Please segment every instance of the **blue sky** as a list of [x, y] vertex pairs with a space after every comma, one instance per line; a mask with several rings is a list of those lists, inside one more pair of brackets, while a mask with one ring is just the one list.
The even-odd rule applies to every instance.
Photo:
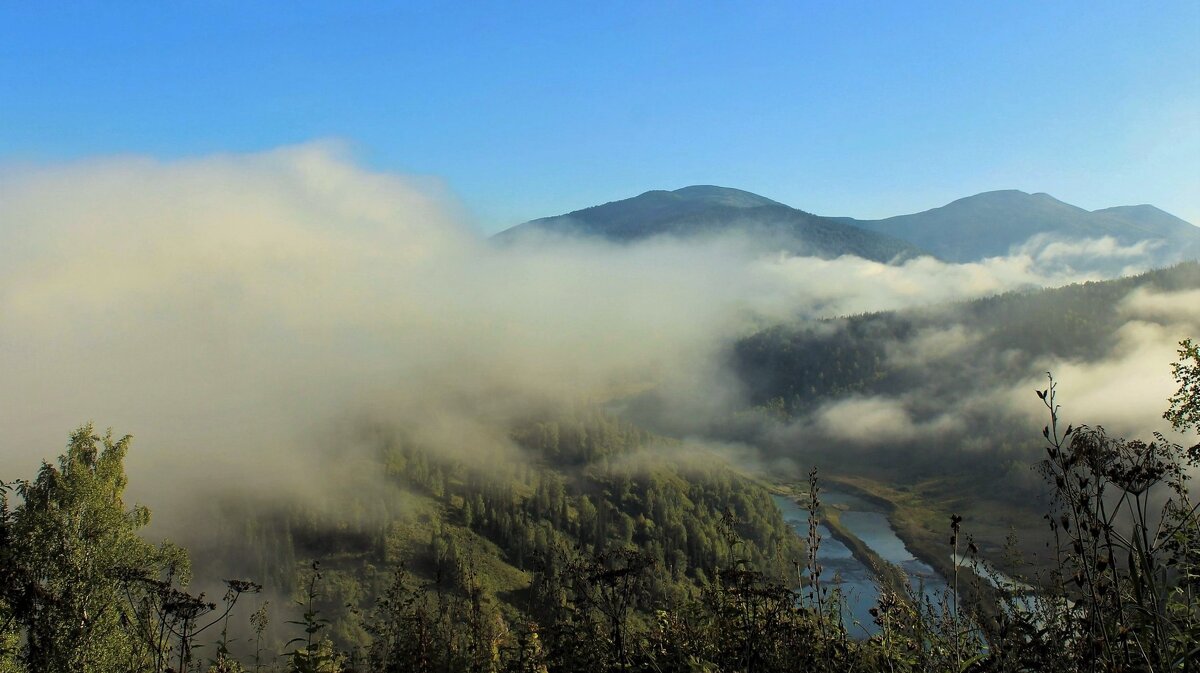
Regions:
[[483, 231], [661, 188], [700, 183], [741, 187], [819, 214], [877, 217], [931, 208], [964, 195], [1001, 187], [1046, 192], [1086, 208], [1149, 202], [1200, 224], [1200, 3], [796, 2], [772, 3], [403, 3], [211, 2], [7, 3], [0, 7], [0, 164], [50, 163], [110, 154], [146, 154], [164, 158], [259, 150], [330, 137], [346, 141], [359, 161], [377, 170], [435, 176], [445, 182]]

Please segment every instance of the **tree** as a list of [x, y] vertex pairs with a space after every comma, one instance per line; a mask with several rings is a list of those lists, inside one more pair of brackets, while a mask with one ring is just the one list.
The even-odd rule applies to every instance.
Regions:
[[1194, 343], [1190, 338], [1179, 343], [1178, 361], [1172, 364], [1173, 375], [1179, 385], [1177, 392], [1169, 398], [1170, 407], [1162, 417], [1171, 422], [1174, 429], [1181, 431], [1191, 428], [1200, 428], [1200, 344]]
[[127, 628], [133, 618], [126, 610], [128, 595], [122, 576], [157, 577], [169, 567], [175, 576], [186, 575], [188, 559], [181, 549], [165, 544], [159, 548], [142, 540], [135, 532], [149, 523], [150, 511], [139, 505], [127, 510], [122, 498], [126, 483], [124, 461], [131, 439], [128, 435], [115, 440], [110, 430], [101, 438], [89, 423], [73, 433], [57, 467], [44, 462], [35, 480], [16, 482], [16, 490], [22, 501], [9, 515], [5, 507], [4, 535], [8, 538], [0, 559], [4, 596], [12, 621], [24, 639], [20, 655], [28, 669], [50, 673], [101, 670], [137, 670], [161, 643], [142, 643], [136, 628]]

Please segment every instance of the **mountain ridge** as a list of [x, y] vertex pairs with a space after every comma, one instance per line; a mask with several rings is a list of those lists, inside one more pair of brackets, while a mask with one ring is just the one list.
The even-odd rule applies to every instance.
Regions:
[[713, 185], [693, 185], [673, 190], [649, 190], [638, 195], [520, 224], [494, 235], [496, 240], [507, 243], [533, 234], [594, 237], [622, 244], [658, 236], [688, 238], [743, 230], [763, 247], [827, 257], [851, 254], [884, 262], [901, 261], [925, 254], [953, 262], [969, 262], [1011, 254], [1036, 237], [1067, 241], [1110, 237], [1125, 247], [1145, 241], [1159, 242], [1149, 253], [1157, 266], [1200, 257], [1200, 228], [1150, 204], [1114, 206], [1090, 211], [1058, 199], [1045, 192], [1029, 193], [1014, 189], [993, 190], [964, 197], [925, 211], [872, 220], [814, 214], [745, 190]]
[[671, 191], [651, 190], [630, 198], [589, 207], [560, 215], [536, 219], [495, 234], [494, 239], [503, 243], [541, 234], [592, 237], [619, 243], [626, 243], [662, 236], [688, 238], [741, 232], [762, 247], [794, 253], [831, 257], [849, 254], [884, 262], [914, 258], [928, 252], [888, 234], [875, 232], [803, 211], [747, 191], [711, 185], [694, 185]]
[[989, 191], [958, 199], [942, 206], [915, 213], [874, 220], [841, 219], [856, 226], [875, 231], [888, 233], [927, 249], [948, 261], [967, 262], [1005, 255], [1039, 235], [1065, 240], [1092, 239], [1110, 237], [1126, 247], [1142, 241], [1162, 241], [1166, 250], [1157, 263], [1167, 264], [1200, 254], [1200, 229], [1177, 217], [1148, 204], [1133, 206], [1118, 206], [1090, 211], [1062, 201], [1044, 192], [1028, 193], [1015, 189]]

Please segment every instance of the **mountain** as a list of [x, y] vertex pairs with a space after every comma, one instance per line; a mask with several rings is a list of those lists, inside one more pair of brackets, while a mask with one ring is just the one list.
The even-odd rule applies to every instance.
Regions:
[[811, 214], [746, 191], [716, 186], [697, 185], [671, 191], [650, 191], [635, 197], [579, 210], [563, 215], [538, 219], [513, 227], [496, 235], [496, 241], [507, 242], [538, 234], [590, 236], [623, 243], [661, 236], [688, 238], [739, 232], [764, 248], [830, 258], [848, 254], [884, 262], [906, 259], [927, 254], [917, 247], [891, 235], [867, 230], [846, 222]]
[[966, 197], [927, 211], [877, 220], [818, 216], [750, 192], [718, 186], [698, 185], [670, 191], [654, 190], [635, 197], [527, 222], [497, 234], [496, 241], [509, 242], [537, 234], [588, 236], [624, 243], [660, 236], [687, 238], [741, 232], [765, 249], [828, 257], [850, 254], [888, 263], [929, 253], [946, 261], [967, 262], [1009, 254], [1039, 235], [1046, 240], [1071, 242], [1109, 237], [1125, 247], [1149, 240], [1144, 256], [1155, 267], [1200, 257], [1200, 228], [1150, 205], [1122, 206], [1090, 211], [1061, 201], [1045, 193], [1031, 194], [1016, 190], [992, 191]]
[[948, 261], [965, 262], [1005, 255], [1039, 233], [1058, 240], [1075, 241], [1087, 238], [1111, 237], [1123, 245], [1131, 245], [1145, 240], [1156, 241], [1153, 256], [1160, 266], [1200, 256], [1200, 229], [1151, 205], [1125, 206], [1090, 211], [1062, 202], [1045, 193], [1029, 194], [1015, 189], [987, 192], [960, 199], [941, 207], [918, 213], [875, 220], [837, 219], [845, 224], [890, 235], [908, 241]]
[[1187, 236], [1195, 235], [1197, 227], [1186, 221], [1148, 204], [1132, 206], [1121, 206], [1093, 211], [1094, 214], [1114, 217], [1127, 222], [1140, 224], [1148, 230], [1161, 232], [1166, 235], [1175, 234], [1181, 234]]

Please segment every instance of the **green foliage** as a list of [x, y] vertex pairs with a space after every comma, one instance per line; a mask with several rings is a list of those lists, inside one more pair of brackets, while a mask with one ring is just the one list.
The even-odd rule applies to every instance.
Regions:
[[1176, 393], [1169, 398], [1169, 409], [1164, 414], [1164, 418], [1169, 421], [1174, 429], [1182, 431], [1192, 428], [1200, 428], [1200, 344], [1194, 343], [1190, 338], [1179, 343], [1178, 361], [1172, 364], [1172, 373], [1179, 387]]
[[149, 522], [150, 510], [139, 506], [127, 510], [122, 499], [126, 481], [123, 463], [131, 438], [114, 439], [110, 432], [98, 437], [89, 424], [75, 431], [57, 466], [44, 463], [35, 480], [15, 483], [20, 504], [10, 511], [7, 485], [0, 485], [0, 588], [0, 645], [0, 671], [125, 671], [130, 672], [184, 670], [200, 665], [193, 656], [196, 638], [218, 624], [226, 625], [212, 666], [219, 671], [241, 671], [226, 647], [228, 616], [241, 595], [258, 591], [258, 584], [229, 579], [220, 613], [216, 605], [182, 590], [189, 577], [189, 561], [185, 550], [166, 542], [155, 547], [136, 533]]
[[320, 633], [329, 627], [329, 620], [322, 618], [316, 604], [316, 600], [319, 596], [318, 587], [323, 576], [318, 562], [314, 561], [311, 565], [307, 580], [303, 600], [297, 601], [297, 605], [304, 610], [300, 621], [293, 620], [286, 623], [302, 627], [305, 636], [294, 638], [287, 643], [288, 646], [298, 645], [288, 653], [290, 673], [340, 673], [344, 657], [335, 650], [332, 642]]
[[[1056, 510], [1046, 516], [1058, 543], [1059, 562], [1051, 579], [1051, 589], [1041, 607], [1039, 620], [1045, 623], [1043, 651], [1054, 649], [1078, 663], [1055, 666], [1066, 671], [1081, 663], [1098, 670], [1149, 671], [1180, 670], [1200, 653], [1196, 617], [1200, 615], [1200, 598], [1195, 593], [1200, 565], [1200, 518], [1186, 488], [1187, 472], [1200, 466], [1197, 456], [1159, 436], [1151, 443], [1110, 437], [1102, 428], [1072, 427], [1060, 432], [1054, 382], [1038, 393], [1049, 411], [1050, 421], [1043, 433], [1048, 443], [1042, 469], [1054, 488]], [[1000, 642], [1000, 651], [1021, 652], [1022, 642]], [[1033, 625], [1026, 623], [1017, 631], [1026, 633]]]
[[336, 650], [334, 643], [327, 638], [320, 638], [302, 647], [292, 651], [290, 655], [288, 673], [343, 673], [345, 656]]
[[245, 543], [247, 557], [256, 554], [255, 544], [283, 544], [278, 534], [264, 538], [258, 531], [286, 529], [293, 548], [277, 558], [325, 558], [327, 565], [324, 595], [317, 603], [336, 625], [331, 636], [337, 643], [365, 645], [366, 636], [353, 609], [370, 611], [370, 597], [388, 589], [387, 572], [376, 569], [407, 561], [413, 574], [440, 585], [462, 570], [462, 560], [468, 556], [486, 591], [519, 590], [543, 559], [578, 550], [591, 555], [637, 546], [662, 570], [650, 579], [649, 593], [659, 599], [696, 589], [706, 570], [729, 555], [728, 545], [720, 533], [720, 521], [727, 508], [734, 514], [752, 561], [780, 576], [789, 571], [784, 557], [800, 553], [801, 546], [783, 521], [765, 489], [711, 458], [671, 460], [652, 457], [658, 447], [677, 448], [637, 427], [589, 409], [555, 420], [534, 420], [516, 425], [511, 436], [529, 455], [522, 461], [491, 459], [486, 451], [470, 465], [427, 447], [396, 431], [371, 435], [394, 491], [371, 491], [373, 497], [398, 503], [358, 522], [347, 521], [346, 511], [360, 508], [354, 496], [330, 518], [319, 511], [243, 512], [240, 518], [276, 521], [275, 526], [256, 526]]
[[270, 623], [269, 610], [269, 602], [265, 602], [250, 616], [249, 623], [255, 635], [254, 663], [253, 668], [254, 673], [258, 673], [262, 670], [263, 664], [263, 652], [264, 634]]
[[[168, 544], [156, 547], [140, 539], [135, 532], [147, 524], [151, 513], [144, 507], [125, 508], [122, 497], [126, 483], [123, 465], [130, 437], [97, 436], [89, 424], [72, 433], [66, 452], [55, 466], [44, 463], [35, 480], [18, 482], [15, 488], [22, 501], [9, 516], [5, 502], [4, 602], [10, 610], [9, 619], [24, 637], [19, 657], [31, 670], [46, 671], [112, 670], [135, 662], [148, 655], [139, 639], [122, 625], [130, 619], [121, 574], [133, 569], [150, 576], [165, 572], [186, 573], [186, 559], [180, 550]], [[5, 639], [12, 642], [10, 630]]]
[[[451, 583], [420, 585], [402, 566], [395, 574], [392, 584], [376, 606], [370, 628], [373, 640], [368, 653], [370, 670], [382, 673], [453, 671], [500, 671], [502, 664], [502, 647], [509, 637], [507, 624], [481, 586], [471, 562], [464, 560]], [[526, 636], [524, 641], [516, 643], [513, 650], [516, 670], [532, 670], [529, 662], [536, 659], [537, 651]]]

